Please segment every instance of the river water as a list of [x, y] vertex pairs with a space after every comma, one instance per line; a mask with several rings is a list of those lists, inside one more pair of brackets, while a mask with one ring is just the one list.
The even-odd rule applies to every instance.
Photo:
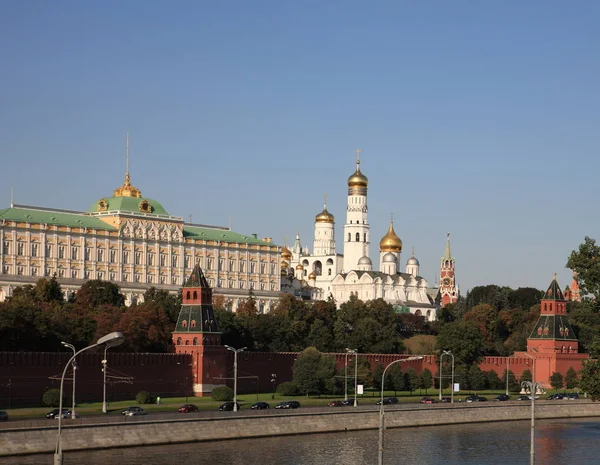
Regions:
[[[377, 463], [377, 451], [378, 431], [369, 431], [266, 438], [119, 449], [104, 451], [64, 452], [64, 465], [183, 465], [187, 464], [230, 465], [369, 465]], [[492, 464], [529, 465], [529, 421], [395, 429], [386, 430], [385, 464], [422, 465], [483, 465]], [[546, 420], [536, 422], [536, 465], [600, 464], [600, 418], [576, 420]], [[0, 458], [0, 464], [52, 465], [53, 455]]]

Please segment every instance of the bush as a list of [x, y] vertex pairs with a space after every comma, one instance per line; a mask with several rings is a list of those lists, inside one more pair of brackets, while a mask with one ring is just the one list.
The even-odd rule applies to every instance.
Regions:
[[220, 401], [232, 401], [234, 396], [233, 389], [226, 386], [220, 386], [215, 388], [211, 392], [211, 396], [213, 400]]
[[42, 401], [43, 405], [49, 407], [59, 407], [60, 401], [60, 389], [50, 389], [43, 394]]
[[151, 404], [155, 402], [156, 398], [150, 393], [146, 391], [140, 391], [136, 396], [136, 402], [139, 404]]
[[292, 381], [288, 382], [284, 382], [280, 384], [279, 385], [276, 390], [277, 394], [278, 394], [282, 396], [296, 396], [301, 394], [298, 387], [296, 383]]

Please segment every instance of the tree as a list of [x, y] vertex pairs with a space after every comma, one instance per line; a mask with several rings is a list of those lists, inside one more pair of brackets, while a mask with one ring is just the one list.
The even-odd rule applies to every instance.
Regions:
[[[508, 373], [509, 380], [508, 387], [509, 392], [518, 392], [520, 389], [520, 385], [515, 376], [513, 372], [509, 370]], [[504, 371], [502, 378], [502, 385], [506, 387], [506, 371]]]
[[298, 386], [299, 390], [306, 395], [313, 393], [322, 394], [325, 390], [325, 382], [335, 376], [335, 367], [336, 363], [335, 358], [321, 354], [315, 347], [309, 347], [302, 352], [297, 358], [293, 367], [293, 377]]
[[480, 366], [473, 364], [475, 365], [471, 365], [468, 371], [468, 382], [470, 389], [477, 391], [482, 390], [486, 388], [486, 376], [484, 372], [478, 367]]
[[596, 245], [596, 240], [586, 236], [583, 243], [579, 245], [578, 251], [572, 251], [567, 262], [566, 267], [577, 272], [577, 274], [581, 295], [592, 294], [597, 302], [600, 298], [600, 247]]
[[505, 386], [505, 385], [498, 375], [495, 370], [489, 370], [491, 371], [484, 372], [486, 379], [486, 384], [488, 388], [493, 389], [500, 389]]
[[585, 360], [581, 373], [581, 377], [579, 385], [580, 389], [589, 395], [594, 402], [600, 399], [600, 361], [591, 359], [586, 361]]
[[523, 371], [520, 377], [520, 383], [522, 383], [526, 381], [532, 381], [532, 374], [530, 370], [527, 369]]
[[256, 316], [258, 313], [258, 308], [256, 303], [256, 299], [253, 292], [252, 287], [249, 290], [248, 298], [242, 303], [240, 305], [237, 310], [237, 314], [245, 314], [251, 316]]
[[412, 396], [413, 391], [419, 388], [420, 382], [420, 378], [415, 369], [410, 367], [404, 374], [405, 382], [405, 388], [409, 390]]
[[402, 391], [408, 388], [404, 375], [400, 366], [398, 362], [390, 367], [387, 371], [386, 385], [386, 389], [393, 389], [395, 394], [399, 391]]
[[432, 387], [433, 383], [433, 377], [432, 372], [428, 369], [426, 368], [421, 372], [420, 377], [420, 388], [425, 389], [425, 393], [427, 396], [427, 393], [428, 389]]
[[157, 303], [150, 301], [139, 305], [132, 305], [127, 311], [123, 312], [121, 317], [117, 326], [125, 335], [125, 341], [123, 345], [122, 350], [134, 352], [166, 352], [171, 343], [171, 334], [174, 328], [174, 324], [170, 322], [162, 307]]
[[125, 298], [123, 294], [121, 294], [120, 289], [117, 285], [109, 281], [95, 280], [87, 280], [77, 292], [75, 298], [78, 305], [85, 308], [95, 308], [104, 305], [109, 305], [119, 307], [125, 305]]
[[181, 307], [182, 299], [181, 291], [176, 294], [163, 290], [156, 289], [155, 287], [150, 287], [144, 294], [144, 303], [152, 302], [156, 304], [161, 308], [168, 318], [169, 321], [174, 325], [177, 321]]
[[373, 381], [373, 388], [377, 391], [381, 391], [381, 381], [384, 370], [384, 368], [382, 364], [377, 364], [373, 371], [372, 375]]
[[565, 380], [566, 388], [569, 389], [573, 389], [577, 387], [579, 383], [579, 379], [576, 371], [573, 367], [569, 367], [566, 374]]
[[471, 322], [461, 321], [447, 324], [442, 327], [437, 337], [437, 348], [440, 350], [450, 350], [455, 356], [457, 365], [463, 363], [469, 366], [478, 362], [483, 356], [482, 348], [483, 342], [483, 337], [477, 325]]
[[544, 292], [538, 289], [529, 287], [519, 288], [516, 290], [508, 292], [508, 299], [509, 305], [511, 309], [516, 309], [525, 310], [529, 309], [534, 305], [539, 303], [541, 298]]
[[41, 278], [36, 282], [35, 291], [36, 295], [42, 302], [51, 303], [51, 302], [62, 303], [64, 302], [64, 294], [59, 283], [58, 283], [56, 279], [56, 275], [52, 275], [54, 276], [49, 280], [45, 278]]
[[557, 390], [557, 391], [563, 388], [564, 383], [564, 379], [562, 373], [558, 372], [553, 372], [551, 376], [550, 377], [550, 383], [553, 389]]

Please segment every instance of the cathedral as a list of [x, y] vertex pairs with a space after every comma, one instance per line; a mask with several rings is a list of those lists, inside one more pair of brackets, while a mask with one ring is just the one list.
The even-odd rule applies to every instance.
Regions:
[[393, 219], [391, 219], [388, 230], [379, 242], [378, 272], [369, 253], [371, 234], [368, 218], [368, 179], [360, 170], [360, 160], [357, 155], [355, 172], [348, 178], [348, 190], [346, 220], [343, 230], [343, 255], [336, 252], [334, 215], [328, 211], [326, 201], [321, 212], [315, 217], [313, 251], [309, 252], [308, 247], [302, 247], [298, 234], [291, 250], [285, 245], [282, 250], [282, 276], [307, 283], [309, 288], [315, 289], [313, 294], [316, 298], [325, 299], [333, 297], [338, 305], [348, 301], [353, 294], [363, 301], [381, 298], [393, 305], [397, 313], [409, 313], [426, 317], [427, 322], [435, 320], [437, 307], [457, 301], [459, 293], [454, 274], [454, 259], [451, 254], [449, 235], [441, 262], [439, 287], [430, 287], [427, 281], [419, 274], [420, 264], [414, 254], [409, 258], [403, 272], [401, 262], [402, 242], [394, 230]]

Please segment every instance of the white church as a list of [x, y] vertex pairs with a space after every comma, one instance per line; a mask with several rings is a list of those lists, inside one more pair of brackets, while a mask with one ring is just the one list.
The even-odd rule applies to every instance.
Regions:
[[309, 253], [308, 247], [302, 247], [298, 234], [291, 251], [284, 245], [282, 252], [282, 276], [294, 277], [300, 282], [307, 282], [309, 287], [315, 290], [312, 294], [313, 298], [326, 299], [331, 295], [335, 300], [337, 305], [347, 302], [353, 294], [364, 301], [380, 298], [393, 305], [398, 313], [409, 313], [424, 316], [428, 322], [435, 320], [437, 307], [434, 300], [438, 292], [438, 288], [429, 288], [428, 282], [419, 275], [419, 261], [412, 255], [406, 263], [405, 272], [401, 272], [401, 263], [402, 241], [395, 233], [392, 220], [387, 232], [378, 243], [380, 252], [378, 271], [374, 270], [373, 261], [369, 256], [370, 234], [367, 197], [368, 179], [360, 170], [360, 161], [357, 156], [356, 171], [348, 178], [348, 193], [346, 221], [344, 225], [344, 242], [343, 255], [336, 252], [334, 215], [328, 212], [326, 202], [323, 209], [315, 218], [313, 253]]

